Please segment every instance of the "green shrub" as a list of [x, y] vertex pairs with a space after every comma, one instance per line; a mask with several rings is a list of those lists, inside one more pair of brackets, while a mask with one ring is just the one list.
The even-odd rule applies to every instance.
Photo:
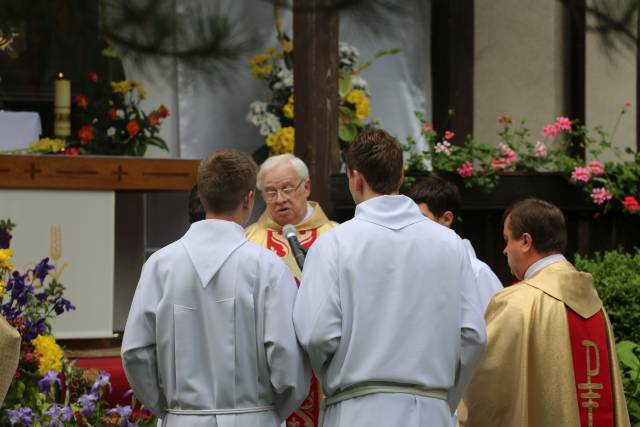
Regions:
[[622, 379], [627, 400], [628, 409], [632, 425], [636, 426], [640, 425], [640, 345], [629, 341], [622, 341], [616, 345], [616, 350], [619, 359]]
[[598, 293], [611, 320], [615, 336], [617, 341], [627, 340], [640, 344], [640, 249], [636, 248], [634, 253], [619, 251], [608, 251], [602, 255], [597, 252], [593, 258], [587, 258], [576, 254], [575, 263], [576, 269], [591, 273], [594, 278]]

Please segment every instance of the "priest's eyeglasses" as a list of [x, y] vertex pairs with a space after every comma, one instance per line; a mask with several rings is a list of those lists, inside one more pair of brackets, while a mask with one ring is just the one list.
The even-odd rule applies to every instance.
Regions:
[[278, 193], [281, 193], [283, 197], [288, 197], [292, 195], [300, 186], [306, 179], [302, 179], [296, 186], [291, 186], [279, 189], [263, 191], [262, 193], [264, 198], [266, 202], [272, 202], [276, 200], [278, 196]]

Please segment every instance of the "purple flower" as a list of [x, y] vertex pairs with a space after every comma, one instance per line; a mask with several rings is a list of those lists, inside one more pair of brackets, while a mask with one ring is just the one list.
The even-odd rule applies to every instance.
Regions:
[[81, 413], [82, 417], [90, 417], [93, 413], [95, 409], [95, 402], [99, 399], [95, 394], [89, 393], [91, 394], [86, 394], [78, 398], [77, 402], [82, 406]]
[[8, 412], [11, 425], [25, 425], [30, 426], [33, 422], [33, 414], [31, 409], [27, 407], [22, 407], [15, 410], [9, 410]]
[[73, 418], [73, 410], [69, 407], [65, 407], [61, 408], [56, 404], [54, 404], [43, 414], [50, 417], [49, 427], [65, 427], [63, 422], [70, 422]]
[[110, 375], [108, 372], [102, 371], [99, 376], [94, 383], [90, 391], [91, 393], [95, 393], [100, 389], [106, 386], [110, 387], [109, 388], [109, 392], [113, 391], [112, 390], [112, 387], [109, 380], [110, 379]]
[[50, 390], [52, 385], [56, 383], [60, 386], [60, 378], [59, 380], [58, 375], [54, 370], [49, 370], [42, 379], [38, 381], [38, 385], [42, 394], [47, 394]]
[[133, 394], [133, 390], [131, 389], [129, 389], [129, 390], [125, 392], [122, 396], [122, 398], [126, 398], [131, 396]]
[[10, 247], [10, 241], [12, 237], [12, 236], [6, 229], [2, 228], [0, 228], [0, 249], [6, 249]]
[[34, 267], [34, 274], [36, 278], [43, 282], [47, 275], [49, 270], [53, 270], [55, 267], [51, 265], [48, 264], [49, 258], [50, 257], [45, 257], [39, 264]]
[[120, 417], [124, 418], [128, 418], [132, 415], [132, 410], [131, 406], [127, 405], [128, 406], [122, 406], [118, 404], [116, 407], [108, 411], [107, 412], [108, 415], [118, 414]]
[[71, 311], [77, 309], [74, 305], [70, 303], [70, 301], [60, 297], [55, 303], [54, 308], [55, 311], [57, 315], [61, 314], [65, 311]]

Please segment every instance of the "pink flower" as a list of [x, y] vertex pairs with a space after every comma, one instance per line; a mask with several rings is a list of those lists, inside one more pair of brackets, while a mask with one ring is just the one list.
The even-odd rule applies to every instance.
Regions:
[[465, 178], [470, 177], [473, 175], [473, 165], [469, 160], [461, 165], [457, 168], [457, 171], [461, 177]]
[[571, 121], [569, 118], [562, 116], [557, 116], [555, 124], [558, 129], [563, 131], [570, 132], [572, 129]]
[[429, 132], [433, 131], [433, 125], [429, 123], [425, 123], [422, 127], [422, 128], [425, 132]]
[[503, 158], [499, 158], [501, 159], [496, 159], [491, 162], [491, 168], [495, 170], [498, 169], [505, 169], [507, 165], [507, 163], [505, 159]]
[[582, 181], [586, 183], [590, 180], [590, 173], [588, 168], [582, 167], [575, 167], [573, 171], [571, 176], [571, 180], [576, 181]]
[[631, 108], [632, 104], [633, 103], [629, 100], [627, 100], [624, 105], [626, 109], [627, 108]]
[[547, 136], [553, 138], [555, 138], [559, 130], [556, 124], [554, 122], [553, 124], [549, 124], [545, 126], [541, 132], [541, 135], [546, 137]]
[[449, 142], [445, 141], [441, 142], [440, 142], [435, 145], [434, 150], [437, 153], [444, 153], [448, 156], [450, 156], [452, 152], [451, 145]]
[[444, 135], [444, 139], [447, 140], [448, 140], [452, 139], [455, 135], [455, 133], [451, 131], [445, 131]]
[[595, 188], [592, 190], [591, 197], [594, 203], [598, 205], [601, 205], [612, 198], [611, 194], [603, 187], [599, 187], [601, 188]]
[[598, 161], [593, 160], [588, 162], [587, 167], [589, 169], [590, 173], [596, 176], [598, 175], [602, 175], [604, 172], [604, 167], [602, 163]]
[[514, 150], [513, 151], [510, 147], [503, 143], [502, 142], [499, 146], [501, 158], [502, 156], [506, 162], [507, 166], [508, 165], [517, 161], [517, 155]]
[[498, 122], [500, 124], [507, 124], [511, 123], [511, 119], [509, 116], [505, 115], [501, 115], [500, 117], [499, 115]]
[[547, 150], [546, 146], [543, 142], [539, 141], [537, 141], [535, 145], [535, 156], [541, 158], [541, 157], [545, 157], [547, 154]]

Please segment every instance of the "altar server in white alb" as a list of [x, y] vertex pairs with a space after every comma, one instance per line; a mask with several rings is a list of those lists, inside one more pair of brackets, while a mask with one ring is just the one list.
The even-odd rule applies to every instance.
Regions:
[[452, 426], [452, 415], [484, 351], [486, 337], [482, 313], [478, 310], [475, 282], [468, 255], [460, 238], [453, 232], [426, 218], [411, 199], [397, 194], [403, 178], [402, 152], [398, 141], [383, 130], [372, 130], [361, 133], [346, 149], [349, 188], [357, 205], [354, 218], [320, 236], [308, 253], [294, 310], [294, 324], [299, 341], [309, 354], [313, 368], [321, 378], [325, 395], [324, 426], [356, 427], [361, 426]]
[[292, 310], [297, 289], [292, 274], [281, 260], [268, 250], [246, 240], [243, 228], [250, 216], [253, 207], [257, 167], [251, 158], [238, 151], [224, 150], [213, 153], [201, 162], [198, 172], [198, 186], [201, 200], [206, 210], [206, 219], [194, 223], [182, 238], [153, 254], [144, 265], [124, 333], [122, 355], [125, 372], [136, 396], [168, 426], [278, 426], [307, 396], [310, 378], [309, 364], [296, 340], [292, 319]]
[[[419, 180], [411, 186], [407, 194], [418, 206], [423, 214], [430, 219], [448, 228], [452, 228], [453, 222], [458, 212], [461, 203], [459, 190], [456, 185], [435, 175], [430, 175]], [[478, 302], [480, 309], [484, 313], [492, 297], [504, 287], [488, 265], [477, 258], [473, 247], [468, 239], [462, 239], [470, 259], [472, 268], [476, 281], [476, 285], [479, 298]]]

